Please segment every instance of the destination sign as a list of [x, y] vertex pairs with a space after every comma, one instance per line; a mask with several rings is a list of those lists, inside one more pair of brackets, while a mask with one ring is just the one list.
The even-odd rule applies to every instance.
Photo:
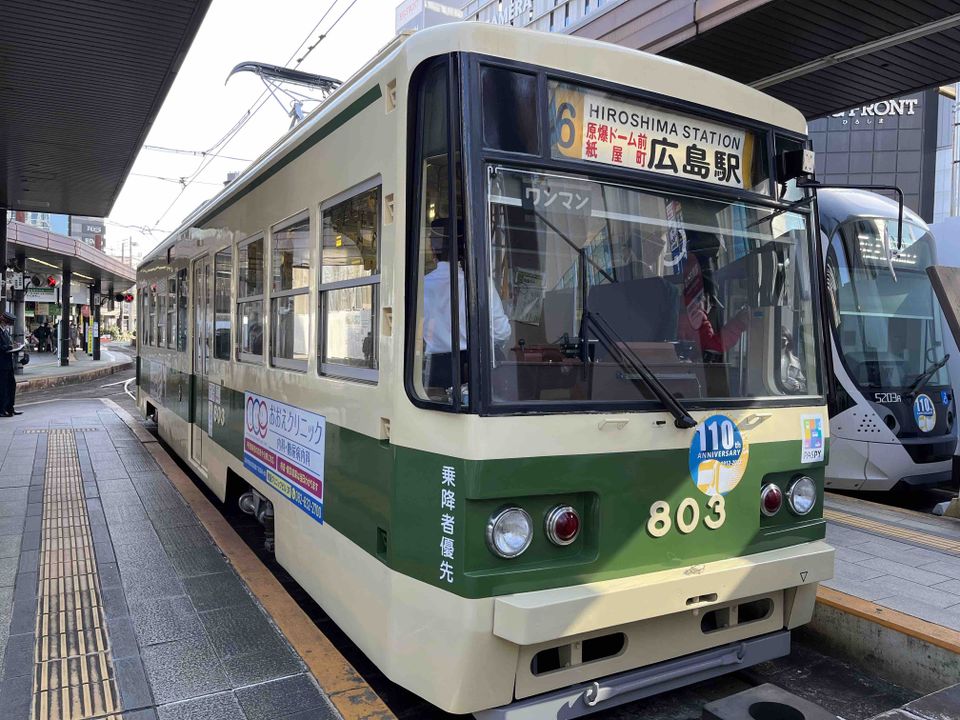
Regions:
[[753, 184], [750, 176], [754, 137], [745, 130], [639, 103], [635, 103], [554, 81], [551, 85], [553, 155], [669, 175], [680, 178], [738, 188], [751, 188]]

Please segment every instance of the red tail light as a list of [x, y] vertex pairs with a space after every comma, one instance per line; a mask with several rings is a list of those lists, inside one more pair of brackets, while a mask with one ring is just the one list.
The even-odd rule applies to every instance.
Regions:
[[568, 545], [574, 542], [579, 533], [581, 525], [580, 517], [574, 508], [568, 505], [561, 505], [554, 508], [547, 514], [545, 522], [545, 532], [550, 541], [559, 546]]
[[763, 486], [761, 490], [761, 510], [763, 514], [769, 517], [775, 515], [781, 508], [783, 504], [783, 494], [780, 488], [771, 482]]

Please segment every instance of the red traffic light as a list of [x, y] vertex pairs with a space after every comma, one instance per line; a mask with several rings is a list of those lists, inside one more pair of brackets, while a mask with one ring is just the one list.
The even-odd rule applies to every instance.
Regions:
[[135, 296], [131, 293], [126, 293], [124, 296], [124, 301], [127, 302], [133, 302]]
[[114, 300], [118, 302], [133, 302], [134, 296], [130, 293], [116, 293], [114, 296]]
[[49, 275], [46, 280], [47, 282], [48, 287], [52, 288], [57, 286], [57, 280], [55, 276]]

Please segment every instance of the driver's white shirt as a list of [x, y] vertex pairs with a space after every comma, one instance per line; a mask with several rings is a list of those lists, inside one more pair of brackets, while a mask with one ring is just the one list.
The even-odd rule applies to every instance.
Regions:
[[[440, 261], [434, 270], [424, 276], [424, 324], [423, 331], [427, 354], [447, 353], [451, 351], [452, 328], [450, 306], [450, 266], [448, 261]], [[491, 285], [489, 292], [491, 335], [495, 342], [503, 342], [511, 336], [511, 324], [504, 311], [501, 299]], [[465, 311], [465, 280], [462, 268], [458, 268], [459, 318], [460, 350], [465, 350], [467, 346], [467, 325]]]

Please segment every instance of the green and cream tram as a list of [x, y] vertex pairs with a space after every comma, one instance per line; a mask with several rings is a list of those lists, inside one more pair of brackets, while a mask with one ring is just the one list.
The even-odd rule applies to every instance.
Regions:
[[822, 491], [828, 436], [816, 237], [808, 203], [786, 203], [789, 159], [805, 146], [805, 121], [788, 106], [735, 82], [664, 59], [603, 43], [471, 23], [447, 25], [399, 38], [148, 256], [140, 268], [139, 404], [165, 439], [223, 500], [236, 501], [274, 528], [276, 558], [390, 679], [448, 711], [488, 717], [572, 717], [788, 653], [790, 631], [811, 618], [818, 581], [831, 577], [834, 551], [823, 542]]

